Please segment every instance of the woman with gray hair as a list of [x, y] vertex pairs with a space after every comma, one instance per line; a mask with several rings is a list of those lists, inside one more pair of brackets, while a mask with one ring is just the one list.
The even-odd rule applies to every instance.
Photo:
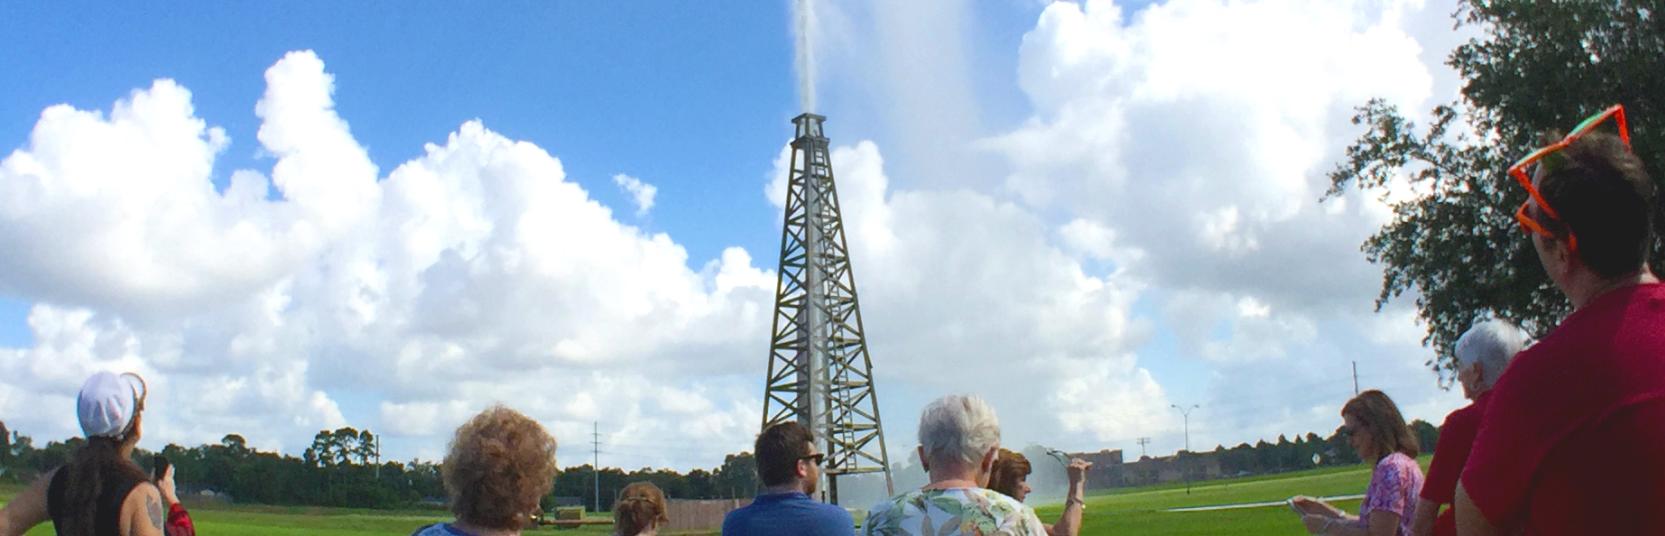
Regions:
[[1532, 343], [1530, 337], [1513, 324], [1499, 320], [1485, 320], [1473, 326], [1458, 339], [1454, 346], [1458, 379], [1464, 394], [1472, 403], [1449, 414], [1441, 427], [1433, 458], [1418, 502], [1412, 532], [1417, 536], [1456, 535], [1454, 512], [1450, 507], [1441, 512], [1441, 505], [1453, 504], [1457, 482], [1467, 460], [1488, 402], [1490, 390], [1515, 355]]
[[879, 503], [870, 510], [863, 524], [863, 534], [889, 536], [931, 534], [936, 536], [981, 535], [1046, 536], [1046, 532], [1033, 509], [1009, 497], [985, 488], [999, 449], [1000, 434], [998, 418], [990, 406], [976, 395], [950, 395], [935, 400], [923, 410], [919, 427], [919, 456], [931, 483]]

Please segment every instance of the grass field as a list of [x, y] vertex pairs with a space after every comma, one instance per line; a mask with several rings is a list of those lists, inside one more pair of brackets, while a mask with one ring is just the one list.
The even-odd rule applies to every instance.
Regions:
[[[1362, 494], [1369, 480], [1368, 469], [1362, 465], [1194, 484], [1188, 494], [1183, 485], [1165, 485], [1089, 494], [1083, 536], [1116, 535], [1203, 535], [1207, 534], [1278, 535], [1303, 534], [1297, 517], [1283, 506], [1200, 512], [1165, 512], [1170, 508], [1276, 501], [1295, 495], [1324, 496]], [[327, 508], [240, 506], [220, 509], [198, 508], [191, 512], [200, 534], [205, 536], [286, 535], [362, 536], [375, 535], [406, 535], [419, 526], [445, 519], [444, 514], [430, 511], [385, 511]], [[1056, 521], [1062, 509], [1060, 504], [1042, 505], [1038, 510], [1043, 521]], [[609, 534], [608, 527], [592, 527], [580, 530], [539, 531], [554, 534]], [[0, 502], [9, 501], [19, 488], [0, 486]], [[29, 532], [28, 536], [51, 536], [51, 526], [41, 526]], [[1351, 513], [1357, 510], [1358, 500], [1336, 503]], [[1426, 468], [1427, 457], [1420, 460]]]

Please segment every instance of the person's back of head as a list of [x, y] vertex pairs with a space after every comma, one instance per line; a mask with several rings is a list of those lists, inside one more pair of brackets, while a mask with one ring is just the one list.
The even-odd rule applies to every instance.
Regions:
[[987, 488], [1010, 497], [1016, 498], [1020, 496], [1019, 486], [1032, 471], [1032, 466], [1024, 454], [1001, 448], [993, 466]]
[[1413, 458], [1419, 455], [1420, 449], [1416, 440], [1395, 403], [1383, 391], [1371, 389], [1361, 393], [1346, 403], [1341, 412], [1344, 416], [1351, 415], [1369, 429], [1378, 457], [1385, 457], [1397, 452]]
[[918, 433], [923, 457], [928, 464], [949, 464], [974, 468], [980, 464], [982, 458], [999, 445], [1000, 439], [999, 421], [993, 409], [982, 399], [975, 395], [948, 395], [931, 402], [922, 412]]
[[[124, 483], [130, 484], [148, 482], [148, 475], [127, 456], [141, 435], [142, 414], [147, 393], [143, 378], [129, 372], [121, 375], [100, 371], [90, 377], [83, 385], [77, 396], [77, 415], [88, 442], [75, 452], [70, 463], [59, 469], [64, 487], [60, 492], [62, 499], [58, 509], [60, 515], [54, 518], [57, 533], [66, 536], [91, 536], [95, 534], [99, 518], [118, 519], [120, 507], [125, 497], [105, 497]], [[102, 499], [112, 500], [107, 504], [99, 504]], [[100, 508], [117, 510], [111, 513]]]
[[1480, 364], [1482, 376], [1478, 379], [1481, 390], [1489, 389], [1502, 374], [1513, 357], [1532, 343], [1531, 337], [1515, 325], [1504, 320], [1490, 319], [1475, 324], [1456, 341], [1453, 348], [1453, 353], [1457, 360], [1459, 373]]
[[500, 530], [516, 530], [524, 528], [530, 514], [539, 509], [539, 501], [552, 488], [556, 470], [556, 440], [539, 423], [520, 413], [499, 404], [488, 408], [457, 429], [441, 469], [443, 483], [450, 496], [451, 510], [459, 522], [475, 527]]
[[1604, 278], [1622, 277], [1635, 272], [1644, 266], [1655, 236], [1658, 205], [1656, 187], [1641, 162], [1619, 136], [1602, 132], [1592, 132], [1577, 139], [1567, 147], [1542, 159], [1538, 188], [1548, 204], [1560, 218], [1540, 217], [1542, 208], [1534, 216], [1554, 233], [1563, 234], [1569, 229], [1577, 241], [1577, 257], [1595, 274]]
[[645, 532], [656, 531], [659, 526], [669, 522], [667, 501], [662, 491], [651, 482], [637, 482], [626, 485], [614, 507], [616, 532], [621, 536], [635, 536]]
[[787, 421], [769, 427], [759, 434], [754, 445], [758, 473], [762, 484], [766, 487], [778, 487], [792, 484], [801, 478], [798, 470], [799, 462], [810, 455], [811, 445], [815, 439], [813, 432], [808, 428], [795, 421]]

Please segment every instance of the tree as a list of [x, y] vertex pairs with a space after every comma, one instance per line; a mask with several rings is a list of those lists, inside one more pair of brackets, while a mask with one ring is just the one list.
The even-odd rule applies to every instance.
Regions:
[[[1361, 107], [1353, 120], [1367, 129], [1346, 151], [1346, 159], [1330, 173], [1328, 199], [1354, 187], [1386, 196], [1398, 176], [1406, 177], [1419, 196], [1391, 203], [1396, 217], [1361, 246], [1366, 256], [1385, 270], [1376, 308], [1409, 292], [1428, 331], [1424, 341], [1437, 351], [1428, 364], [1445, 377], [1455, 372], [1451, 344], [1476, 320], [1488, 316], [1513, 321], [1540, 337], [1570, 311], [1570, 304], [1556, 291], [1512, 217], [1527, 195], [1505, 172], [1513, 160], [1540, 146], [1542, 133], [1567, 130], [1585, 117], [1615, 103], [1625, 105], [1634, 147], [1657, 184], [1665, 177], [1665, 24], [1659, 0], [1624, 0], [1600, 2], [1541, 2], [1533, 0], [1465, 0], [1454, 16], [1458, 24], [1481, 28], [1487, 33], [1456, 48], [1446, 60], [1466, 82], [1459, 100], [1433, 109], [1431, 124], [1424, 131], [1389, 104], [1375, 99]], [[1665, 253], [1656, 242], [1651, 257], [1653, 267], [1665, 265]]]
[[760, 485], [755, 457], [749, 451], [725, 456], [724, 463], [714, 472], [713, 479], [714, 492], [721, 496], [733, 498], [740, 497], [750, 497], [756, 494]]
[[1423, 453], [1432, 454], [1437, 446], [1439, 431], [1434, 425], [1420, 419], [1416, 419], [1409, 425], [1418, 443], [1419, 450]]
[[376, 437], [370, 430], [366, 429], [359, 432], [357, 439], [358, 447], [355, 453], [359, 459], [362, 465], [370, 465], [374, 463], [379, 463], [379, 448]]
[[245, 438], [238, 434], [228, 434], [222, 437], [221, 444], [229, 453], [235, 457], [240, 458], [246, 457], [250, 452]]

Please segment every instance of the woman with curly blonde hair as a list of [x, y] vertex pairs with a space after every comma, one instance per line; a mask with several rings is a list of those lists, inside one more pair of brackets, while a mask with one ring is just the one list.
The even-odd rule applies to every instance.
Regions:
[[636, 482], [625, 486], [614, 506], [616, 534], [620, 536], [656, 536], [659, 528], [669, 522], [667, 502], [663, 493], [658, 487], [650, 482]]
[[493, 405], [457, 429], [441, 469], [442, 480], [449, 496], [451, 510], [456, 517], [455, 522], [430, 525], [417, 530], [412, 536], [517, 536], [539, 509], [539, 500], [551, 490], [556, 472], [556, 440], [539, 423], [520, 413], [501, 405]]

